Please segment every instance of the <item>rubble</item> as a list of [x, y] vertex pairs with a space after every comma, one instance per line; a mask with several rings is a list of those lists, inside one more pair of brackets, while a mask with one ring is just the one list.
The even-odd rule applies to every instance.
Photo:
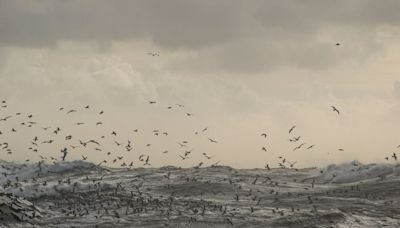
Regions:
[[41, 210], [30, 202], [22, 198], [14, 196], [13, 194], [7, 193], [0, 193], [0, 223], [16, 221], [17, 222], [29, 221], [33, 219], [42, 217]]

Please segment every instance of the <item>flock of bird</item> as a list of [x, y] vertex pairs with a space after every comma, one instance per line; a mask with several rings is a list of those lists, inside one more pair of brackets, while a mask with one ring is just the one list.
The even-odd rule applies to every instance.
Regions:
[[[103, 152], [102, 144], [110, 142], [104, 142], [107, 136], [103, 135], [96, 139], [85, 139], [73, 136], [72, 134], [66, 134], [63, 141], [69, 143], [69, 145], [60, 149], [61, 156], [46, 156], [41, 154], [41, 146], [45, 144], [56, 144], [60, 142], [51, 137], [41, 140], [37, 134], [31, 141], [31, 145], [27, 150], [37, 153], [40, 159], [39, 163], [50, 160], [54, 163], [60, 161], [64, 161], [68, 159], [68, 155], [73, 151], [81, 151], [90, 147], [93, 151]], [[315, 144], [308, 145], [303, 141], [300, 135], [294, 135], [296, 131], [296, 124], [288, 130], [289, 142], [295, 144], [292, 150], [294, 152], [303, 149], [309, 150], [315, 148]], [[21, 112], [16, 112], [15, 115], [8, 115], [0, 118], [0, 122], [6, 122], [13, 118], [17, 118], [19, 116], [22, 121], [19, 126], [23, 127], [34, 128], [40, 125], [34, 118], [32, 114], [26, 114], [26, 119]], [[114, 130], [109, 133], [111, 140], [111, 144], [115, 144], [116, 148], [131, 152], [139, 142], [136, 142], [132, 139], [128, 139], [126, 143], [119, 141], [117, 131]], [[111, 165], [120, 162], [120, 167], [133, 167], [136, 162], [124, 160], [124, 156], [113, 156], [112, 152], [108, 151], [105, 155], [111, 158], [100, 161], [97, 165]], [[182, 154], [178, 155], [181, 160], [187, 160], [193, 152], [193, 148], [189, 149], [189, 142], [186, 140], [177, 141], [177, 146], [183, 150]], [[43, 126], [39, 127], [44, 131], [52, 134], [58, 136], [62, 134], [62, 128], [55, 126]], [[137, 159], [144, 166], [151, 166], [151, 157], [147, 154], [140, 154]], [[287, 158], [279, 157], [278, 167], [286, 168], [288, 167], [293, 168], [296, 162], [290, 163]], [[13, 151], [9, 142], [0, 141], [0, 151], [4, 151], [11, 156]], [[61, 106], [58, 110], [66, 115], [77, 115], [78, 109], [66, 109]], [[187, 117], [192, 117], [194, 114], [184, 111], [185, 106], [181, 104], [167, 106], [168, 111], [175, 107], [182, 109], [184, 113]], [[154, 136], [163, 136], [167, 137], [170, 134], [166, 131], [161, 131], [156, 129], [152, 131]], [[208, 127], [204, 127], [201, 131], [195, 131], [194, 135], [204, 135], [208, 131]], [[209, 137], [205, 137], [209, 143], [215, 144], [219, 141]], [[213, 156], [203, 152], [202, 156], [207, 160], [213, 159]], [[4, 109], [10, 107], [4, 99], [1, 103], [1, 108]], [[19, 127], [15, 126], [10, 129], [10, 134], [16, 134]], [[331, 105], [332, 111], [340, 115], [339, 109]], [[0, 124], [0, 138], [6, 132]], [[81, 156], [84, 161], [89, 160], [89, 155], [82, 154]], [[267, 141], [268, 135], [265, 131], [260, 135]], [[100, 120], [95, 122], [95, 126], [100, 126], [104, 123]], [[263, 145], [261, 148], [264, 152], [268, 152], [267, 145]], [[153, 105], [157, 104], [157, 101], [152, 100], [147, 103]], [[87, 104], [82, 110], [89, 110], [91, 107]], [[84, 125], [84, 122], [75, 122], [76, 126]], [[397, 156], [394, 152], [391, 158], [397, 161]], [[100, 110], [97, 115], [101, 116], [104, 114], [104, 110]], [[167, 154], [170, 150], [164, 150], [162, 154]], [[138, 133], [140, 129], [134, 129], [133, 132]], [[204, 162], [199, 162], [198, 166], [204, 165]], [[338, 151], [344, 151], [344, 148], [339, 148]], [[144, 145], [150, 147], [150, 142]], [[384, 159], [389, 160], [389, 156]], [[31, 161], [27, 158], [26, 162]], [[268, 163], [265, 167], [269, 167]], [[63, 137], [58, 137], [59, 140]], [[74, 145], [73, 140], [76, 140]], [[148, 53], [153, 55], [154, 53]]]
[[[115, 150], [133, 153], [137, 151], [133, 150], [141, 143], [132, 138], [124, 142], [119, 139], [119, 135], [117, 130], [112, 130], [109, 135], [105, 134], [99, 138], [85, 139], [81, 136], [74, 136], [70, 133], [66, 133], [62, 137], [64, 130], [57, 126], [42, 126], [37, 122], [32, 114], [28, 114], [25, 119], [22, 113], [18, 112], [13, 115], [8, 115], [0, 119], [0, 123], [9, 121], [15, 118], [20, 117], [17, 121], [24, 121], [19, 123], [21, 127], [36, 128], [40, 129], [46, 133], [46, 137], [40, 134], [34, 136], [30, 143], [28, 150], [37, 153], [40, 160], [39, 164], [43, 162], [48, 161], [55, 163], [59, 161], [67, 161], [71, 152], [78, 153], [86, 153], [81, 155], [83, 161], [90, 161], [90, 156], [84, 151], [93, 150], [99, 153], [106, 151], [103, 145], [115, 144]], [[124, 160], [124, 156], [113, 156], [114, 152], [107, 151], [104, 157], [110, 157], [99, 162], [98, 165], [115, 165], [119, 161], [121, 167], [133, 167], [136, 162]], [[186, 149], [190, 147], [188, 140], [182, 140], [177, 142], [177, 147], [185, 151], [177, 156], [183, 160], [188, 159], [194, 149]], [[67, 145], [59, 149], [62, 156], [47, 156], [43, 154], [50, 152], [42, 148], [45, 144], [62, 145]], [[138, 166], [151, 166], [151, 157], [147, 154], [138, 154], [138, 160], [141, 164], [135, 164]], [[214, 144], [218, 143], [218, 141], [206, 135], [208, 128], [206, 127], [199, 131], [195, 131], [193, 135], [201, 135], [210, 143]], [[10, 142], [0, 141], [0, 151], [4, 151], [11, 156], [13, 152]], [[77, 115], [79, 109], [66, 109], [61, 106], [58, 110], [66, 115]], [[175, 107], [182, 110], [187, 117], [192, 117], [193, 113], [184, 111], [185, 106], [181, 104], [167, 106], [168, 111]], [[155, 136], [161, 136], [168, 137], [170, 133], [155, 128], [151, 133]], [[18, 126], [11, 127], [10, 133], [15, 134], [20, 131]], [[202, 152], [203, 157], [208, 160], [215, 157]], [[2, 101], [2, 109], [8, 108], [7, 101]], [[103, 125], [103, 121], [100, 120], [95, 122], [96, 127]], [[85, 122], [75, 122], [75, 126], [85, 125]], [[131, 131], [138, 136], [139, 129], [135, 129]], [[149, 101], [148, 104], [151, 105], [157, 104], [157, 101]], [[89, 110], [91, 107], [87, 104], [82, 110]], [[100, 110], [97, 115], [101, 116], [104, 114], [104, 110]], [[0, 136], [8, 133], [4, 130], [0, 131]], [[144, 147], [151, 147], [152, 143], [146, 143]], [[162, 154], [167, 154], [169, 150], [164, 150]], [[95, 158], [101, 157], [98, 153]], [[28, 158], [26, 162], [31, 161]], [[5, 129], [0, 125], [1, 129]], [[107, 137], [110, 140], [106, 141]]]
[[[79, 179], [75, 176], [60, 178], [53, 187], [62, 197], [61, 201], [49, 206], [50, 210], [57, 208], [66, 216], [83, 217], [92, 214], [99, 219], [105, 215], [117, 219], [122, 217], [121, 210], [127, 215], [146, 213], [150, 211], [156, 211], [161, 215], [169, 217], [185, 214], [189, 216], [190, 222], [194, 222], [198, 219], [195, 215], [200, 215], [204, 216], [208, 213], [218, 213], [224, 218], [224, 222], [232, 225], [238, 214], [237, 210], [212, 201], [188, 199], [182, 203], [177, 202], [183, 198], [179, 194], [180, 188], [169, 184], [163, 187], [169, 194], [155, 196], [155, 186], [147, 185], [149, 181], [144, 174], [135, 176], [135, 179], [127, 183], [122, 181], [111, 187], [107, 180], [110, 176], [104, 175], [99, 178], [87, 176]], [[3, 189], [15, 188], [22, 192], [22, 182], [37, 185], [36, 191], [40, 191], [40, 186], [45, 187], [49, 186], [44, 167], [47, 161], [56, 164], [62, 161], [68, 161], [71, 152], [76, 153], [82, 149], [90, 148], [99, 153], [105, 153], [106, 159], [92, 166], [100, 168], [111, 165], [116, 165], [129, 171], [136, 165], [136, 161], [128, 161], [124, 155], [117, 155], [104, 149], [103, 144], [111, 142], [114, 147], [127, 153], [133, 153], [138, 142], [132, 139], [120, 141], [118, 130], [114, 130], [98, 138], [84, 139], [65, 132], [61, 127], [53, 126], [41, 126], [32, 114], [18, 113], [0, 118], [0, 123], [9, 121], [18, 117], [20, 127], [14, 126], [7, 130], [0, 124], [0, 151], [4, 151], [11, 156], [14, 152], [11, 146], [12, 142], [4, 142], [1, 138], [6, 134], [16, 134], [22, 131], [21, 127], [36, 128], [48, 134], [46, 136], [36, 135], [31, 140], [29, 150], [37, 154], [40, 159], [37, 163], [37, 176], [30, 179], [25, 179], [12, 175], [16, 171], [5, 166], [1, 167], [9, 171], [1, 173], [8, 181], [3, 185]], [[284, 183], [276, 180], [271, 176], [256, 176], [253, 180], [248, 177], [242, 177], [236, 170], [231, 176], [220, 179], [210, 179], [206, 180], [189, 174], [179, 173], [183, 171], [167, 171], [167, 173], [156, 177], [170, 181], [174, 179], [176, 184], [180, 181], [196, 186], [191, 191], [200, 191], [200, 195], [209, 194], [227, 196], [224, 190], [218, 191], [219, 183], [226, 183], [233, 188], [229, 190], [235, 193], [231, 203], [240, 204], [243, 200], [254, 202], [254, 205], [249, 207], [250, 215], [262, 209], [263, 203], [269, 197], [261, 197], [261, 194], [269, 194], [272, 198], [271, 204], [276, 206], [270, 211], [274, 214], [283, 216], [287, 211], [279, 207], [283, 195], [291, 196], [291, 192], [282, 192], [277, 189]], [[288, 131], [289, 143], [294, 145], [293, 152], [304, 149], [309, 150], [314, 149], [316, 145], [308, 145], [302, 141], [302, 137], [296, 134], [298, 128], [295, 124]], [[176, 146], [183, 151], [178, 156], [182, 161], [190, 158], [194, 151], [187, 140], [177, 141]], [[297, 172], [296, 161], [290, 161], [287, 157], [279, 156], [278, 168]], [[59, 156], [47, 156], [43, 145], [58, 143], [70, 145], [59, 149]], [[216, 144], [220, 142], [206, 135], [209, 127], [205, 127], [198, 131], [194, 131], [193, 135], [201, 135], [207, 143]], [[204, 166], [205, 162], [214, 159], [215, 156], [204, 152], [200, 154], [205, 160], [198, 163], [194, 168], [194, 175]], [[137, 160], [142, 167], [151, 167], [151, 156], [147, 154], [138, 154]], [[309, 194], [298, 194], [307, 198], [307, 202], [312, 206], [312, 211], [317, 212], [317, 198]], [[184, 110], [185, 106], [181, 104], [167, 106], [168, 111], [177, 107], [190, 119], [194, 114]], [[314, 189], [315, 179], [308, 180], [304, 179], [300, 182], [305, 185], [304, 190]], [[66, 109], [62, 107], [57, 111], [70, 115], [76, 115], [80, 109]], [[168, 137], [170, 132], [153, 129], [152, 134], [158, 137]], [[81, 161], [90, 161], [89, 154], [81, 154]], [[5, 101], [1, 101], [1, 109], [7, 109], [9, 104]], [[268, 133], [264, 132], [259, 135], [266, 141], [268, 137]], [[335, 106], [331, 106], [332, 111], [340, 115], [340, 111]], [[294, 213], [301, 210], [292, 206], [289, 213]], [[61, 187], [66, 185], [70, 187], [71, 191], [63, 191]], [[104, 125], [102, 120], [95, 121], [95, 126]], [[265, 164], [265, 170], [272, 171], [270, 164]], [[213, 162], [212, 167], [219, 167], [220, 161]], [[250, 181], [250, 188], [246, 188], [242, 183]], [[264, 152], [268, 152], [266, 143], [261, 148]], [[76, 126], [85, 125], [85, 122], [75, 122]], [[155, 105], [158, 101], [149, 101], [148, 105]], [[96, 114], [102, 116], [105, 112], [101, 110]], [[397, 156], [395, 152], [391, 157], [397, 161]], [[359, 191], [359, 186], [352, 186], [352, 189]], [[88, 105], [81, 109], [88, 110], [92, 108]], [[133, 129], [132, 133], [138, 133], [140, 129]], [[152, 147], [149, 142], [144, 147]], [[169, 154], [168, 149], [161, 154]], [[91, 199], [83, 202], [83, 198]], [[299, 179], [292, 180], [297, 183]], [[384, 158], [389, 161], [389, 156]], [[134, 180], [137, 184], [132, 184]]]

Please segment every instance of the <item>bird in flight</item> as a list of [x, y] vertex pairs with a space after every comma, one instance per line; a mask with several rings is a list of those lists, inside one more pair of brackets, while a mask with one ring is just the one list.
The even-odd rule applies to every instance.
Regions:
[[261, 136], [265, 138], [267, 137], [267, 134], [266, 133], [262, 133]]
[[73, 113], [74, 112], [78, 112], [76, 110], [72, 109], [68, 111], [67, 114]]
[[61, 150], [61, 153], [63, 153], [63, 156], [61, 157], [64, 162], [65, 160], [65, 159], [68, 153], [67, 148], [63, 148], [65, 149]]
[[209, 138], [208, 138], [210, 142], [215, 143], [217, 143], [217, 141], [213, 139]]
[[288, 162], [289, 163], [291, 168], [293, 168], [293, 166], [298, 162], [292, 162], [294, 163]]
[[292, 126], [289, 130], [289, 135], [296, 127], [296, 125]]
[[297, 136], [299, 137], [294, 137], [291, 139], [288, 140], [291, 142], [296, 142], [300, 140], [301, 136]]
[[340, 114], [339, 110], [334, 106], [331, 106], [332, 110], [335, 112], [337, 112], [338, 116]]
[[299, 149], [306, 144], [304, 143], [301, 144], [293, 149], [293, 151], [295, 151]]

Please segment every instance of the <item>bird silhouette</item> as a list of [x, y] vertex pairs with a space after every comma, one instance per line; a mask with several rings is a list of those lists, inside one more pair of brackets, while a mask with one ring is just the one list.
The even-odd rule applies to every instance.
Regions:
[[337, 112], [338, 116], [340, 114], [339, 110], [334, 106], [331, 106], [332, 110], [335, 112]]
[[304, 143], [301, 144], [293, 149], [293, 151], [295, 151], [299, 149], [306, 144]]

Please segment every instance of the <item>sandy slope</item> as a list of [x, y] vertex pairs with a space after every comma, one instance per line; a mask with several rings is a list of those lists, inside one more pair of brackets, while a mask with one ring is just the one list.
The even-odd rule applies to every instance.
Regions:
[[1, 190], [26, 199], [40, 209], [42, 218], [25, 218], [23, 222], [11, 219], [3, 222], [3, 226], [14, 227], [36, 226], [43, 227], [121, 227], [289, 227], [400, 227], [400, 179], [398, 166], [390, 165], [363, 165], [355, 162], [339, 165], [333, 165], [323, 169], [312, 168], [299, 170], [279, 169], [265, 170], [261, 169], [243, 170], [236, 170], [229, 167], [215, 167], [183, 169], [168, 167], [157, 169], [106, 169], [82, 162], [70, 162], [44, 166], [39, 174], [36, 164], [24, 165], [2, 162], [0, 172], [7, 173], [0, 178]]

